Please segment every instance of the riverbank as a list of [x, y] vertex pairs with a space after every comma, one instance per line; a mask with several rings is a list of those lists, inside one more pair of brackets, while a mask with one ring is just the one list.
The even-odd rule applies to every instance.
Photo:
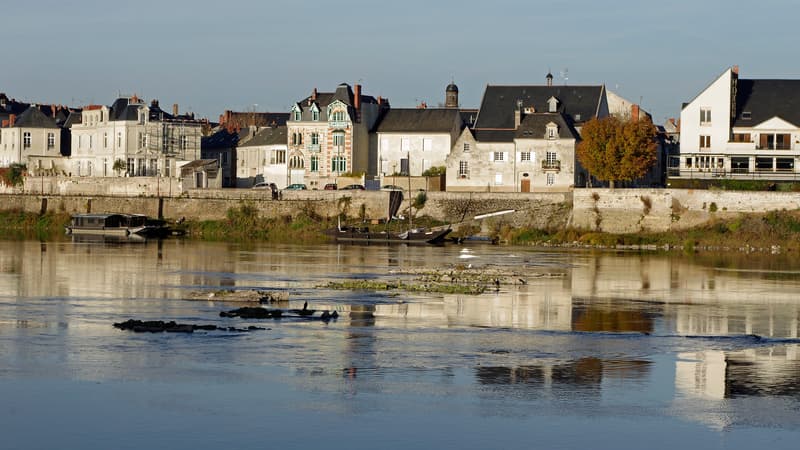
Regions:
[[[732, 218], [718, 218], [695, 228], [665, 232], [607, 233], [570, 227], [547, 229], [535, 227], [516, 226], [512, 223], [496, 220], [483, 227], [468, 225], [455, 227], [453, 237], [463, 237], [478, 234], [503, 244], [562, 248], [630, 250], [641, 251], [725, 252], [800, 253], [800, 211], [773, 211], [763, 214], [740, 214]], [[253, 206], [245, 203], [228, 209], [225, 220], [186, 220], [180, 225], [187, 239], [236, 242], [319, 243], [328, 241], [323, 231], [337, 225], [335, 221], [315, 214], [311, 209], [294, 215], [275, 218], [260, 216]], [[64, 227], [70, 220], [70, 214], [59, 212], [39, 214], [16, 211], [0, 211], [0, 236], [6, 239], [65, 240]], [[428, 227], [442, 225], [442, 222], [426, 217], [415, 218], [415, 225]], [[391, 228], [406, 226], [406, 222], [395, 221], [387, 226]]]

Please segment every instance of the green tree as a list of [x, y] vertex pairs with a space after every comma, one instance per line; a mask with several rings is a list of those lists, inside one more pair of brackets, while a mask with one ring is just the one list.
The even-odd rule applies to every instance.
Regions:
[[126, 170], [127, 166], [125, 162], [121, 159], [116, 159], [112, 167], [112, 169], [116, 172], [118, 176], [121, 171]]
[[657, 158], [655, 138], [657, 131], [654, 125], [648, 120], [633, 120], [623, 121], [613, 116], [600, 119], [592, 119], [585, 124], [581, 131], [582, 139], [577, 148], [578, 159], [591, 175], [602, 181], [608, 181], [613, 189], [615, 181], [630, 181], [644, 176], [654, 164]]
[[429, 177], [440, 176], [445, 174], [446, 172], [446, 166], [433, 166], [426, 170], [422, 173], [422, 176]]

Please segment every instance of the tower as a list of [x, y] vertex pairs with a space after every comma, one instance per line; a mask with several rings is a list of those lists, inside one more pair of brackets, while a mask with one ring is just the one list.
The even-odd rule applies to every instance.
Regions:
[[446, 88], [445, 108], [458, 108], [459, 104], [458, 97], [458, 87], [451, 80], [451, 82]]

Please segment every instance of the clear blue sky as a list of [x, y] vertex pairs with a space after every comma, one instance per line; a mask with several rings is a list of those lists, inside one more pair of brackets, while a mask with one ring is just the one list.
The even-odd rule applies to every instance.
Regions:
[[444, 101], [444, 87], [453, 79], [459, 87], [463, 107], [478, 107], [485, 84], [542, 84], [549, 69], [559, 84], [566, 69], [569, 84], [601, 84], [649, 110], [657, 123], [679, 115], [681, 102], [690, 100], [728, 66], [739, 64], [742, 78], [800, 78], [800, 61], [795, 50], [800, 38], [797, 28], [800, 6], [797, 0], [763, 0], [756, 2], [677, 0], [659, 2], [576, 0], [569, 1], [505, 0], [445, 2], [433, 0], [380, 1], [376, 0], [295, 0], [273, 1], [139, 0], [134, 2], [29, 0], [3, 3], [0, 7], [3, 66], [0, 72], [0, 91], [23, 101], [81, 105], [93, 103], [110, 105], [119, 93], [138, 95], [148, 100], [158, 98], [163, 106], [179, 103], [181, 108], [215, 120], [223, 110], [288, 111], [289, 105], [307, 96], [313, 87], [330, 92], [341, 82], [361, 83], [366, 94], [387, 97], [394, 107], [411, 107], [422, 100], [433, 106]]

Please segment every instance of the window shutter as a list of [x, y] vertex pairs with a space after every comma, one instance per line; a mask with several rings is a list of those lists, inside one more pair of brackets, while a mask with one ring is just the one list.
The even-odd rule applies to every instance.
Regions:
[[488, 152], [488, 158], [490, 162], [493, 162], [494, 160], [494, 153], [495, 152], [492, 151]]
[[507, 152], [503, 152], [503, 160], [504, 162], [509, 160], [509, 153]]

